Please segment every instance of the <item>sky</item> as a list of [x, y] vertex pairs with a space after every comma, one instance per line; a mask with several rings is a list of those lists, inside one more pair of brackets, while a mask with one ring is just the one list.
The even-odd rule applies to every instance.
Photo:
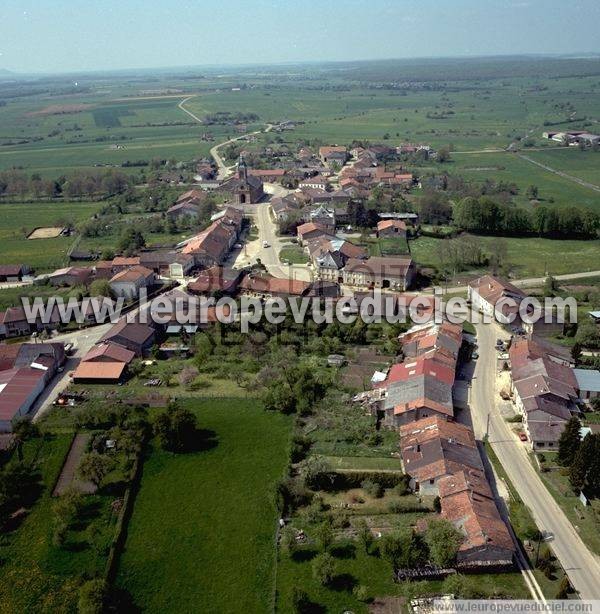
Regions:
[[600, 52], [600, 0], [339, 0], [332, 2], [321, 0], [39, 0], [1, 0], [0, 5], [0, 68], [18, 72], [62, 72], [186, 66], [356, 60], [364, 59], [525, 54], [563, 54]]

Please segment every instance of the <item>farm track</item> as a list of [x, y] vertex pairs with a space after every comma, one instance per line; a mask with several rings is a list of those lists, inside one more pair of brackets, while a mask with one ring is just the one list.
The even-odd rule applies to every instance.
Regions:
[[586, 181], [564, 172], [553, 168], [547, 165], [537, 161], [519, 152], [518, 157], [547, 171], [561, 177], [576, 183], [581, 186], [595, 191], [600, 193], [600, 186]]

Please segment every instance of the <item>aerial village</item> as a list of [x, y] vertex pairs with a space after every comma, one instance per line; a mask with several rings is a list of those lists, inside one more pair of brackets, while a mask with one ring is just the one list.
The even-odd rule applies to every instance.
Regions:
[[[98, 323], [89, 305], [82, 324], [66, 328], [55, 308], [47, 321], [28, 321], [23, 306], [15, 305], [0, 313], [0, 352], [0, 431], [4, 449], [14, 444], [13, 430], [20, 420], [43, 415], [54, 404], [75, 405], [87, 389], [106, 384], [124, 388], [140, 376], [139, 364], [167, 361], [190, 351], [190, 339], [201, 329], [215, 326], [215, 313], [204, 324], [180, 325], [175, 302], [195, 297], [252, 296], [267, 302], [275, 297], [339, 298], [353, 295], [359, 303], [379, 290], [407, 308], [415, 298], [431, 297], [419, 265], [410, 255], [410, 238], [418, 232], [418, 214], [408, 211], [365, 211], [363, 204], [377, 190], [384, 200], [396, 193], [408, 193], [419, 180], [402, 169], [401, 154], [437, 155], [428, 145], [395, 146], [381, 145], [349, 148], [334, 145], [300, 150], [292, 167], [252, 170], [241, 154], [232, 174], [207, 160], [198, 166], [195, 186], [183, 192], [165, 213], [166, 218], [200, 223], [200, 207], [209, 195], [220, 195], [218, 209], [199, 232], [172, 248], [117, 255], [110, 262], [96, 259], [37, 276], [26, 263], [0, 265], [0, 283], [39, 285], [45, 288], [88, 287], [97, 279], [107, 282], [112, 300], [123, 298], [127, 314], [114, 324]], [[414, 494], [439, 501], [439, 516], [449, 521], [463, 536], [452, 568], [396, 568], [397, 579], [443, 578], [455, 572], [484, 573], [509, 571], [521, 567], [521, 547], [498, 500], [495, 472], [482, 460], [481, 447], [487, 435], [476, 422], [486, 418], [471, 415], [472, 371], [483, 350], [476, 332], [446, 321], [410, 326], [398, 335], [398, 355], [382, 369], [373, 370], [368, 386], [347, 401], [359, 415], [370, 415], [373, 427], [397, 434], [398, 460]], [[557, 450], [564, 429], [573, 416], [581, 416], [600, 393], [600, 371], [577, 369], [568, 351], [546, 340], [557, 324], [528, 325], [495, 308], [507, 296], [519, 302], [526, 296], [522, 289], [501, 278], [488, 275], [472, 280], [466, 289], [472, 310], [496, 316], [491, 373], [487, 373], [488, 403], [501, 405], [516, 420], [509, 434], [521, 448], [537, 452]], [[173, 303], [169, 321], [159, 324], [143, 320], [144, 301], [157, 296]], [[355, 227], [359, 216], [371, 216], [357, 224], [370, 227], [372, 237], [395, 248], [392, 253], [373, 254]], [[143, 385], [159, 391], [164, 382], [152, 377]], [[347, 357], [331, 354], [328, 363], [343, 365]], [[162, 403], [150, 392], [140, 402]]]

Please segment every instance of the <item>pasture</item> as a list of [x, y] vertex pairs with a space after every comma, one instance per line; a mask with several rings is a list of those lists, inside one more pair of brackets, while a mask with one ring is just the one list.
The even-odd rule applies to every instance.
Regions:
[[[505, 238], [477, 236], [485, 252], [490, 253], [492, 244], [502, 240], [506, 246], [506, 262], [515, 278], [541, 277], [547, 274], [556, 275], [578, 272], [600, 270], [600, 250], [598, 241], [556, 240], [535, 237], [519, 238]], [[442, 239], [427, 237], [421, 237], [410, 242], [411, 253], [416, 262], [421, 266], [437, 268], [440, 264], [438, 256]]]
[[39, 272], [51, 270], [65, 265], [68, 260], [68, 251], [76, 237], [37, 238], [29, 241], [27, 236], [37, 227], [62, 227], [88, 219], [102, 207], [102, 203], [80, 202], [60, 202], [44, 202], [12, 204], [8, 203], [0, 203], [0, 262], [4, 264], [28, 264]]
[[117, 583], [131, 593], [136, 604], [146, 612], [265, 612], [270, 610], [274, 593], [275, 535], [277, 515], [274, 504], [274, 485], [284, 472], [288, 455], [291, 419], [282, 415], [266, 413], [257, 401], [239, 398], [189, 402], [189, 407], [197, 414], [200, 427], [213, 432], [215, 446], [195, 453], [173, 454], [154, 447], [145, 465], [140, 489], [129, 528], [125, 551], [121, 559]]

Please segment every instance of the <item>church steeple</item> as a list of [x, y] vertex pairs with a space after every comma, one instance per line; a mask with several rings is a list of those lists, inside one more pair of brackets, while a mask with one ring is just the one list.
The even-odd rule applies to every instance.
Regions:
[[247, 182], [247, 178], [248, 174], [247, 167], [246, 163], [242, 154], [241, 153], [239, 158], [238, 165], [238, 175], [239, 179], [245, 182]]

